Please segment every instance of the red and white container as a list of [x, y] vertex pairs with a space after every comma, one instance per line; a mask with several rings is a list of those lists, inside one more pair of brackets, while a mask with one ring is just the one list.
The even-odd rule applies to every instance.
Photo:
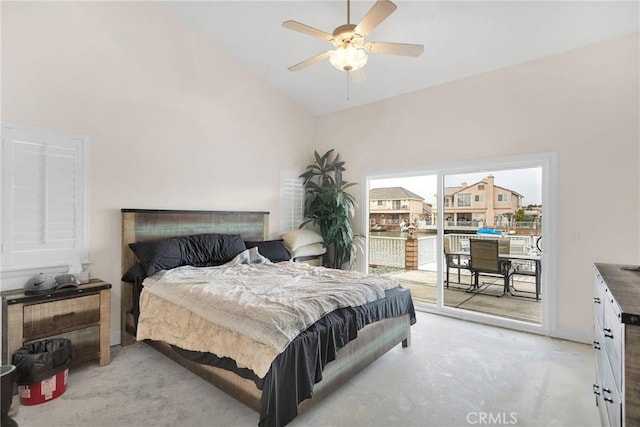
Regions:
[[53, 376], [32, 384], [22, 385], [18, 385], [18, 392], [21, 404], [26, 406], [35, 405], [47, 402], [61, 396], [66, 391], [67, 385], [68, 369], [64, 369]]

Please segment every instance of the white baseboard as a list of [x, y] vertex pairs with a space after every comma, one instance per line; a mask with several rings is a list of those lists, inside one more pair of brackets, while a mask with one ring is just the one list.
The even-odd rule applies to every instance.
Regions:
[[570, 328], [566, 327], [558, 326], [555, 331], [555, 332], [551, 334], [552, 337], [557, 338], [578, 342], [588, 344], [592, 344], [594, 337], [594, 333], [592, 328], [588, 330], [582, 329]]
[[110, 346], [120, 345], [121, 343], [121, 332], [119, 331], [115, 332], [111, 332], [110, 337]]

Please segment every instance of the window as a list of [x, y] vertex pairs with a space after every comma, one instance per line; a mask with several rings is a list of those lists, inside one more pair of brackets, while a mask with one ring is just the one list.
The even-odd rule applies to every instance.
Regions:
[[458, 194], [457, 199], [458, 203], [457, 204], [458, 207], [470, 207], [471, 205], [471, 194], [469, 193]]
[[450, 207], [451, 205], [451, 201], [449, 197], [445, 197], [444, 200], [444, 206], [446, 207]]
[[477, 202], [483, 202], [484, 200], [484, 196], [482, 195], [475, 195], [474, 201]]
[[86, 240], [86, 170], [85, 159], [88, 137], [68, 134], [4, 123], [2, 127], [3, 139], [2, 144], [2, 266], [3, 270], [15, 270], [64, 265], [79, 257], [83, 261], [87, 261]]
[[279, 220], [279, 232], [282, 233], [293, 229], [297, 229], [304, 219], [304, 197], [305, 193], [303, 184], [304, 180], [298, 176], [302, 173], [294, 171], [280, 170], [279, 198], [280, 209]]
[[508, 201], [508, 194], [504, 193], [500, 193], [499, 195], [498, 193], [498, 201]]
[[399, 200], [393, 200], [392, 202], [394, 211], [395, 210], [397, 210], [401, 209], [401, 201]]
[[384, 200], [378, 200], [377, 203], [378, 206], [382, 207], [386, 206], [386, 201]]
[[485, 188], [484, 184], [479, 184], [478, 186], [478, 190], [483, 191]]

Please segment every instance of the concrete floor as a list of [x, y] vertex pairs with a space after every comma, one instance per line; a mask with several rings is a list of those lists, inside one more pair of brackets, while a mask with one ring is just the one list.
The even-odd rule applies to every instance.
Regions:
[[[451, 426], [516, 424], [520, 426], [598, 426], [599, 420], [591, 388], [595, 368], [593, 351], [590, 346], [418, 312], [418, 323], [412, 327], [412, 346], [407, 348], [396, 347], [318, 405], [294, 420], [290, 426]], [[55, 400], [37, 406], [21, 406], [16, 396], [11, 412], [20, 426], [256, 426], [259, 415], [141, 342], [126, 347], [112, 347], [112, 363], [102, 368], [93, 363], [71, 368], [67, 392]]]

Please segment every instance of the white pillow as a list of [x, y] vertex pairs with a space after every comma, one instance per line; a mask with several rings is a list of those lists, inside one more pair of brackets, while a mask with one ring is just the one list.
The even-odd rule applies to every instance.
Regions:
[[310, 245], [316, 243], [322, 243], [323, 239], [321, 235], [316, 232], [312, 230], [306, 229], [297, 229], [295, 230], [291, 230], [286, 233], [282, 236], [284, 243], [291, 252], [303, 246]]
[[302, 246], [291, 252], [291, 257], [294, 258], [299, 257], [314, 256], [318, 256], [324, 254], [326, 250], [322, 243], [315, 243], [310, 245]]

